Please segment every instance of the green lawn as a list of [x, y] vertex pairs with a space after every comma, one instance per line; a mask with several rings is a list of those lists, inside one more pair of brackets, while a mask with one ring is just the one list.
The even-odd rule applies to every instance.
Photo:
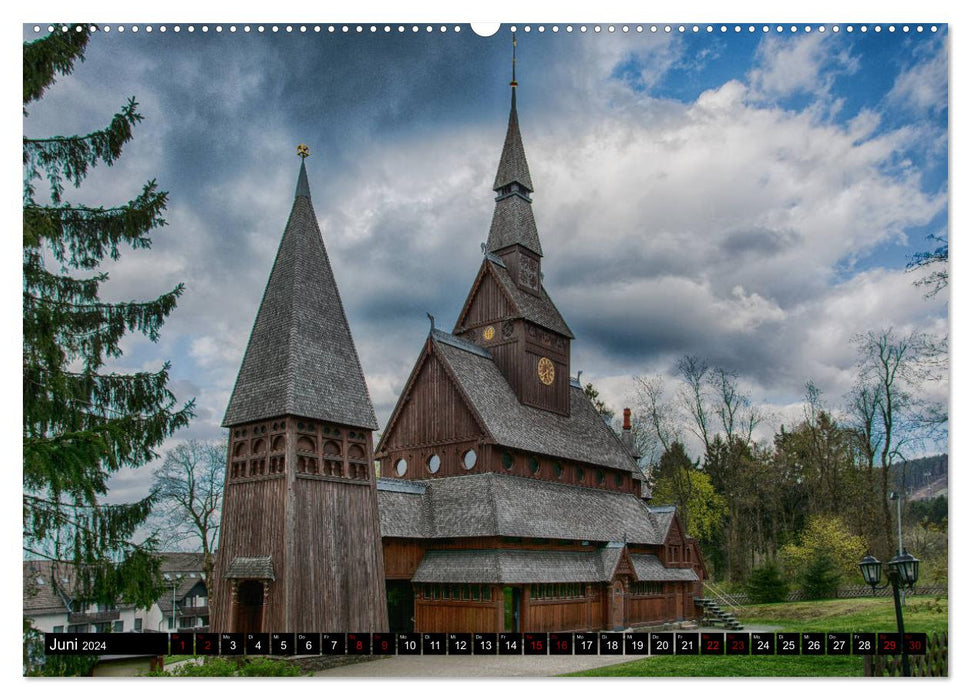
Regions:
[[[801, 676], [858, 677], [863, 675], [863, 656], [664, 656], [624, 663], [572, 674], [576, 676], [621, 677], [701, 677], [722, 676], [745, 677], [794, 677]], [[756, 627], [769, 626], [778, 627], [780, 631], [805, 632], [891, 632], [896, 630], [896, 620], [892, 598], [883, 597], [779, 604], [743, 607], [738, 612], [743, 625]], [[947, 600], [930, 597], [909, 598], [904, 611], [905, 630], [915, 632], [947, 632]]]

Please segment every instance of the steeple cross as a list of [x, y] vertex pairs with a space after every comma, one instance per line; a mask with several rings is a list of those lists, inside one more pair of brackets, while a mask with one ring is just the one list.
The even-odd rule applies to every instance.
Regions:
[[512, 40], [513, 45], [512, 62], [512, 79], [510, 83], [510, 87], [516, 87], [518, 84], [516, 80], [515, 72], [516, 62], [516, 50], [517, 42], [515, 33], [513, 33]]

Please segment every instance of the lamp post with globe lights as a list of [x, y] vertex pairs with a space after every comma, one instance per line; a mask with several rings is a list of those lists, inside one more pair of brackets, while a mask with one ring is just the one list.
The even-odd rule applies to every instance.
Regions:
[[870, 554], [865, 555], [859, 564], [864, 581], [874, 591], [892, 586], [899, 638], [899, 646], [902, 655], [903, 675], [910, 677], [909, 659], [904, 646], [904, 628], [900, 594], [901, 588], [913, 588], [918, 578], [920, 561], [908, 553], [903, 549], [887, 563], [887, 575], [888, 583], [880, 586], [882, 563]]

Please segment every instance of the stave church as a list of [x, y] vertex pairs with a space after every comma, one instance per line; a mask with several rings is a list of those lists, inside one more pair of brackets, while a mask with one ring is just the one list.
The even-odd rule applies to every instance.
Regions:
[[[603, 420], [571, 373], [572, 332], [543, 285], [543, 249], [533, 212], [533, 187], [519, 125], [514, 71], [508, 126], [493, 187], [495, 208], [482, 261], [452, 332], [431, 328], [376, 447], [372, 439], [378, 425], [312, 202], [303, 146], [294, 201], [224, 418], [229, 444], [220, 540], [211, 586], [211, 629], [222, 632], [405, 631], [428, 632], [522, 632], [614, 630], [692, 619], [706, 573], [697, 543], [683, 531], [674, 508], [651, 506], [649, 488], [636, 460], [628, 409], [619, 435]], [[469, 246], [481, 239], [470, 221]]]

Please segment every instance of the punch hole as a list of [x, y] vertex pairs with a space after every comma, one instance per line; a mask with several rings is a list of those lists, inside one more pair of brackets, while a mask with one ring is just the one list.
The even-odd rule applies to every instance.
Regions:
[[499, 23], [473, 23], [470, 25], [472, 30], [477, 36], [484, 37], [488, 37], [492, 36], [498, 32], [501, 26]]

